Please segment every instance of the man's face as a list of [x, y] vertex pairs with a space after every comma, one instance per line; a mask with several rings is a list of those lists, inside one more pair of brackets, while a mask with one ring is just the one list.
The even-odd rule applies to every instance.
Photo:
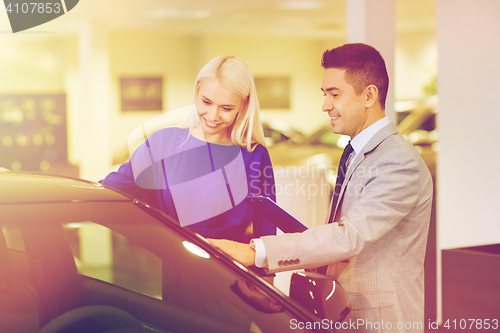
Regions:
[[336, 68], [327, 68], [324, 73], [322, 85], [322, 91], [324, 92], [325, 100], [322, 107], [323, 111], [328, 113], [332, 127], [334, 133], [347, 135], [353, 138], [362, 131], [366, 127], [368, 114], [366, 108], [365, 100], [366, 94], [366, 88], [361, 94], [357, 94], [352, 86], [345, 81], [345, 70]]

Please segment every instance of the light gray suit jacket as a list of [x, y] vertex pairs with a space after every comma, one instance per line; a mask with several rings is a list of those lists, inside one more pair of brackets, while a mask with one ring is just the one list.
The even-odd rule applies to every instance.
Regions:
[[417, 150], [400, 135], [393, 124], [389, 124], [376, 133], [352, 162], [347, 172], [340, 194], [343, 199], [340, 209], [340, 221], [315, 227], [301, 233], [263, 237], [269, 271], [273, 272], [329, 265], [327, 274], [337, 279], [347, 292], [352, 305], [352, 310], [346, 321], [367, 324], [355, 327], [354, 332], [423, 332], [424, 323], [424, 261], [430, 217], [433, 188], [431, 175]]

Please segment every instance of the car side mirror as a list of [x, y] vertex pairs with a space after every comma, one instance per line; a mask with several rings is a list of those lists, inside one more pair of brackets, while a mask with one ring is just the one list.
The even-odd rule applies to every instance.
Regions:
[[326, 318], [335, 322], [342, 322], [351, 311], [351, 305], [346, 292], [338, 282], [327, 276], [313, 272], [294, 272], [291, 277], [290, 292], [289, 294], [291, 298], [322, 319]]

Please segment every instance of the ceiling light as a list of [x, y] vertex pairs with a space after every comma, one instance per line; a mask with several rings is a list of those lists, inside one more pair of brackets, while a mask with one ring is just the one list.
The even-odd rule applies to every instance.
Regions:
[[183, 11], [172, 9], [162, 10], [151, 11], [145, 14], [148, 17], [153, 17], [163, 19], [201, 19], [210, 17], [212, 15], [211, 11], [206, 10], [196, 11]]
[[309, 0], [302, 0], [304, 1], [296, 0], [294, 0], [290, 1], [280, 2], [280, 8], [285, 9], [299, 10], [310, 9], [318, 9], [323, 7], [323, 5], [321, 1]]

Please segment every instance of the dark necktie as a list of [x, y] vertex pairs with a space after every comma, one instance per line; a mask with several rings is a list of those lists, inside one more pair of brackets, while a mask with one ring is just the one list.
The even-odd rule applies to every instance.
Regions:
[[[346, 170], [346, 164], [349, 157], [353, 149], [350, 143], [345, 147], [339, 163], [339, 167], [336, 180], [336, 184], [334, 190], [334, 194], [332, 202], [332, 206], [330, 215], [328, 223], [332, 223], [336, 214], [336, 210], [335, 210], [337, 202], [339, 198], [340, 191], [345, 178]], [[323, 266], [315, 269], [311, 269], [311, 271], [326, 275], [328, 266]]]
[[345, 148], [341, 157], [335, 185], [331, 211], [328, 223], [332, 223], [336, 212], [335, 210], [337, 203], [339, 199], [339, 195], [345, 178], [346, 172], [346, 164], [347, 160], [353, 149], [350, 142]]

